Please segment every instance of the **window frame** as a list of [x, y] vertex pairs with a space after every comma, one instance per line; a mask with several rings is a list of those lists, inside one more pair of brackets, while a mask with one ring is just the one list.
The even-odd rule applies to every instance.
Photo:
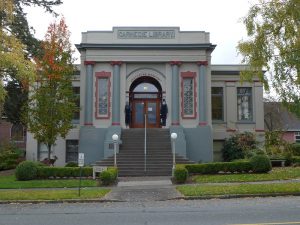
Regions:
[[[76, 101], [75, 102], [76, 106], [76, 110], [79, 110], [75, 112], [74, 111], [73, 116], [72, 123], [75, 124], [79, 124], [80, 118], [80, 86], [73, 86], [72, 88], [73, 92], [76, 97]], [[75, 113], [78, 114], [78, 118], [74, 118]], [[75, 90], [77, 88], [79, 89], [79, 93], [76, 93]], [[77, 104], [78, 102], [78, 106]]]
[[[186, 72], [181, 72], [181, 115], [182, 119], [196, 119], [197, 115], [197, 104], [196, 100], [197, 96], [197, 80], [196, 82], [197, 73], [195, 72], [188, 71]], [[192, 79], [193, 83], [193, 95], [192, 93], [193, 99], [193, 114], [191, 115], [185, 114], [184, 111], [184, 79]]]
[[[300, 132], [296, 131], [298, 132], [294, 132], [294, 139], [295, 143], [300, 143]], [[296, 138], [299, 137], [299, 139]], [[297, 142], [298, 139], [299, 142]]]
[[[78, 157], [79, 149], [79, 140], [77, 139], [66, 139], [65, 144], [66, 148], [64, 149], [66, 149], [65, 152], [65, 161], [66, 163], [70, 162], [74, 162], [78, 163]], [[71, 161], [73, 160], [68, 161], [68, 141], [77, 141], [77, 155], [76, 159], [77, 159], [76, 161]]]
[[[97, 72], [95, 73], [96, 79], [95, 86], [96, 84], [96, 90], [95, 94], [96, 99], [95, 104], [95, 118], [98, 119], [110, 119], [111, 114], [110, 109], [111, 100], [110, 102], [111, 94], [111, 80], [110, 82], [111, 76], [111, 72], [101, 71], [102, 72]], [[107, 107], [108, 107], [106, 115], [100, 115], [99, 112], [99, 80], [101, 80], [102, 79], [107, 79], [108, 83], [107, 81]]]
[[[237, 111], [237, 121], [239, 122], [243, 122], [241, 123], [246, 122], [246, 123], [248, 122], [252, 122], [254, 121], [254, 117], [253, 112], [254, 112], [253, 105], [254, 101], [253, 100], [253, 88], [251, 87], [237, 87], [236, 89], [236, 93], [237, 99], [236, 97], [237, 103], [236, 101]], [[241, 119], [240, 121], [239, 116], [239, 106], [238, 99], [239, 101], [239, 96], [250, 96], [250, 103], [248, 105], [248, 110], [250, 113], [250, 119]], [[243, 88], [249, 89], [251, 94], [250, 95], [248, 94], [239, 94], [239, 93], [238, 89], [242, 89]]]
[[[212, 86], [211, 89], [211, 117], [213, 122], [224, 122], [225, 120], [225, 111], [224, 96], [224, 87], [222, 86]], [[213, 109], [212, 105], [213, 100], [213, 96], [221, 97], [222, 107], [222, 119], [213, 119]], [[222, 94], [213, 94], [213, 93], [212, 89], [215, 88], [221, 88], [222, 90]]]
[[[10, 140], [16, 143], [23, 143], [25, 140], [25, 135], [26, 137], [25, 133], [25, 129], [23, 125], [19, 123], [20, 124], [12, 124], [11, 128], [10, 129]], [[13, 128], [16, 126], [21, 126], [22, 130], [22, 140], [20, 139], [16, 140], [18, 139], [13, 139]], [[21, 132], [20, 130], [19, 132]]]

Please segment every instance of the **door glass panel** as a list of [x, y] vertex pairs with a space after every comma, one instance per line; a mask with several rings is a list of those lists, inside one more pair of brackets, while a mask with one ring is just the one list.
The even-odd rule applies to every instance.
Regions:
[[156, 102], [148, 102], [147, 108], [148, 116], [148, 124], [156, 124]]
[[140, 124], [144, 123], [144, 103], [142, 102], [136, 102], [135, 105], [135, 117], [134, 119], [135, 123]]

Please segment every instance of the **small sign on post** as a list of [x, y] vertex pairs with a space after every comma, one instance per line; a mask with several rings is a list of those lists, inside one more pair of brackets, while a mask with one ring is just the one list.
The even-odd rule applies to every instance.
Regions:
[[78, 156], [78, 165], [79, 167], [83, 167], [84, 165], [84, 153], [79, 153]]
[[84, 167], [84, 153], [79, 153], [78, 156], [78, 166], [80, 167], [80, 171], [79, 186], [78, 193], [80, 197], [81, 182], [82, 170], [83, 165]]

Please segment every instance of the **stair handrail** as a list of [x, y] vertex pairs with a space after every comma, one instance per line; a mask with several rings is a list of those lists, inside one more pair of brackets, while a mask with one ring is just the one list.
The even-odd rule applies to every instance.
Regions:
[[146, 157], [147, 153], [146, 142], [147, 144], [146, 134], [147, 130], [146, 132], [146, 112], [144, 116], [145, 117], [144, 122], [145, 120], [144, 125], [144, 170], [146, 173]]

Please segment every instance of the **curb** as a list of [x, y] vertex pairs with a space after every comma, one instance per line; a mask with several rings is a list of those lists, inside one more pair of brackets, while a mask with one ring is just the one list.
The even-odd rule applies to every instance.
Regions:
[[[164, 200], [158, 200], [158, 201], [179, 200], [200, 200], [221, 199], [228, 199], [249, 198], [254, 198], [259, 197], [263, 198], [270, 197], [274, 197], [295, 196], [300, 196], [300, 192], [296, 192], [298, 193], [283, 193], [261, 194], [249, 194], [227, 195], [217, 195], [205, 196], [193, 197], [195, 196], [187, 197], [189, 196], [171, 198]], [[0, 201], [0, 205], [3, 204], [54, 204], [73, 203], [100, 203], [127, 202], [125, 201], [113, 199], [66, 199], [64, 200], [14, 200]]]
[[227, 195], [219, 195], [201, 196], [186, 196], [169, 199], [167, 200], [201, 200], [218, 199], [226, 199], [245, 198], [254, 198], [259, 197], [263, 198], [268, 197], [275, 197], [294, 196], [300, 196], [300, 192], [295, 192], [297, 193], [281, 193], [263, 194], [245, 194]]
[[54, 204], [71, 203], [104, 203], [119, 202], [123, 202], [125, 201], [110, 199], [112, 200], [102, 199], [67, 199], [63, 200], [14, 200], [0, 201], [0, 205], [3, 204]]

